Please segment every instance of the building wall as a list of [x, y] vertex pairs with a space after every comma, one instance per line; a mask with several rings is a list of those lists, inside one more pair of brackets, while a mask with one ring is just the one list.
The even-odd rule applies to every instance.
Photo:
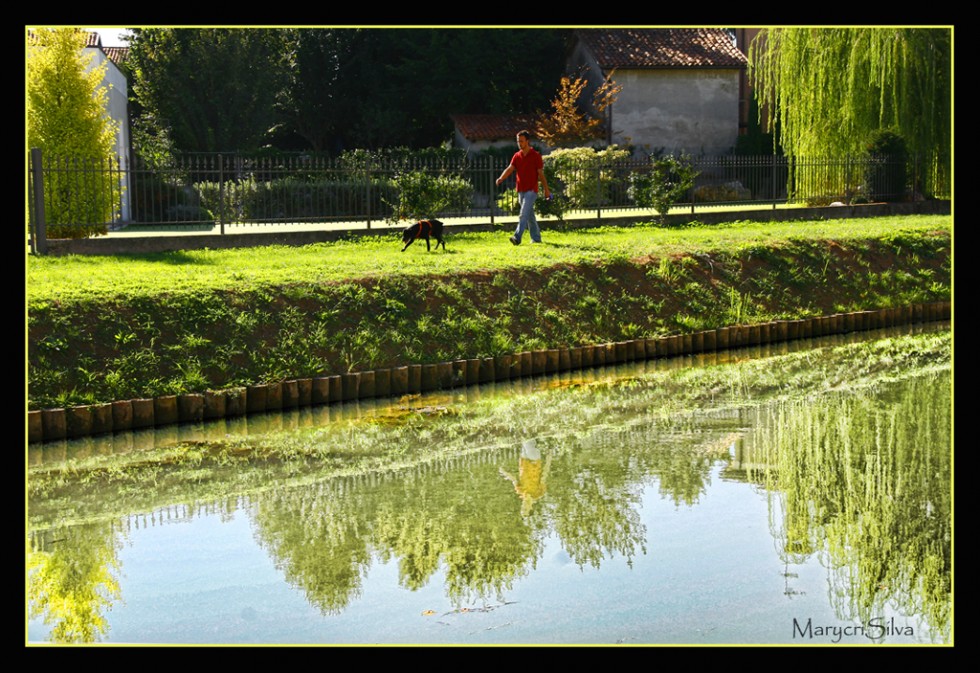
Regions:
[[513, 138], [502, 139], [498, 140], [478, 140], [474, 141], [467, 138], [456, 128], [453, 135], [454, 142], [454, 147], [462, 148], [466, 150], [468, 154], [472, 155], [491, 148], [492, 147], [512, 147], [516, 148], [516, 144]]
[[[453, 137], [453, 146], [460, 148], [465, 149], [469, 155], [473, 155], [485, 150], [493, 148], [507, 150], [511, 152], [517, 152], [518, 148], [516, 138], [512, 136], [495, 140], [471, 140], [467, 138], [461, 133], [459, 129], [455, 129]], [[543, 155], [549, 154], [554, 148], [545, 143], [538, 138], [532, 136], [531, 145]], [[533, 129], [529, 129], [533, 133]]]
[[115, 150], [119, 160], [125, 187], [122, 197], [121, 211], [118, 219], [125, 222], [131, 219], [130, 199], [128, 191], [129, 163], [129, 154], [130, 142], [128, 116], [128, 84], [126, 78], [117, 66], [109, 60], [101, 49], [95, 48], [87, 48], [86, 52], [92, 55], [87, 68], [89, 70], [106, 62], [105, 75], [103, 82], [108, 88], [107, 105], [107, 115], [117, 123]]
[[[642, 151], [685, 151], [692, 154], [707, 153], [728, 153], [734, 146], [739, 132], [741, 99], [744, 95], [741, 69], [683, 68], [651, 68], [614, 71], [611, 78], [623, 88], [612, 108], [609, 142], [622, 145], [632, 144]], [[567, 61], [570, 76], [584, 76], [589, 82], [579, 102], [588, 105], [595, 90], [608, 74], [600, 68], [588, 50], [580, 41], [572, 50]]]
[[623, 88], [612, 108], [612, 141], [618, 144], [632, 144], [650, 153], [662, 149], [669, 152], [683, 151], [693, 154], [724, 154], [734, 148], [739, 128], [740, 74], [739, 70], [701, 69], [652, 69], [645, 70], [618, 71], [613, 78]]

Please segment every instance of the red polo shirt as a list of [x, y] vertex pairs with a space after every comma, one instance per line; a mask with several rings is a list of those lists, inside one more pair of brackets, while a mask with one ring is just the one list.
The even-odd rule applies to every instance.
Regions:
[[514, 154], [510, 163], [514, 167], [516, 175], [516, 188], [518, 192], [531, 191], [538, 192], [538, 170], [543, 168], [543, 160], [541, 154], [531, 147], [526, 155], [519, 151]]

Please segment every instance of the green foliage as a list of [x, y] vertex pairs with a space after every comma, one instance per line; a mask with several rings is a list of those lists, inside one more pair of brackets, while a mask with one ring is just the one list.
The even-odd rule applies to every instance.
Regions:
[[564, 195], [568, 208], [593, 208], [610, 203], [610, 196], [615, 187], [622, 182], [622, 178], [616, 168], [616, 163], [629, 158], [629, 151], [613, 145], [601, 150], [589, 147], [583, 147], [554, 150], [544, 158], [545, 170], [549, 180], [549, 186], [554, 193]]
[[393, 180], [396, 196], [395, 201], [384, 200], [392, 210], [388, 220], [392, 224], [405, 220], [415, 220], [430, 217], [435, 217], [444, 212], [451, 211], [461, 211], [470, 206], [473, 193], [472, 185], [460, 177], [449, 175], [435, 175], [422, 171], [406, 171], [397, 174]]
[[59, 542], [44, 549], [35, 543], [27, 556], [27, 580], [30, 596], [28, 612], [30, 619], [39, 619], [51, 627], [50, 641], [57, 644], [88, 644], [101, 641], [109, 631], [109, 620], [106, 615], [121, 596], [120, 580], [122, 568], [117, 554], [122, 546], [122, 535], [109, 524], [103, 523], [70, 526], [62, 522], [54, 532]]
[[947, 27], [905, 28], [888, 27], [820, 28], [803, 27], [763, 29], [749, 48], [750, 76], [761, 106], [777, 122], [780, 143], [787, 156], [814, 157], [862, 152], [870, 134], [880, 128], [893, 128], [905, 138], [910, 152], [930, 167], [923, 188], [927, 192], [946, 184], [951, 171], [952, 85], [952, 29]]
[[[446, 28], [305, 28], [276, 29], [135, 28], [130, 43], [133, 95], [146, 124], [139, 130], [183, 151], [237, 151], [257, 148], [264, 144], [336, 154], [348, 148], [421, 147], [442, 144], [453, 132], [448, 113], [506, 113], [543, 107], [564, 66], [566, 29], [487, 30]], [[488, 59], [488, 55], [521, 53], [521, 59]]]
[[27, 69], [27, 138], [29, 148], [40, 148], [44, 164], [54, 169], [45, 173], [45, 214], [48, 236], [77, 238], [107, 233], [106, 224], [112, 220], [120, 199], [121, 186], [102, 173], [113, 159], [116, 125], [106, 114], [108, 90], [102, 83], [106, 68], [105, 62], [85, 71], [92, 53], [85, 53], [85, 33], [75, 28], [42, 29], [33, 32], [28, 50]]
[[517, 215], [520, 209], [518, 195], [515, 189], [508, 189], [501, 193], [496, 199], [496, 207], [505, 214]]
[[905, 141], [895, 128], [877, 130], [872, 133], [866, 148], [865, 185], [865, 195], [873, 201], [891, 201], [906, 200], [908, 173], [907, 166], [909, 157]]
[[[452, 136], [452, 126], [448, 113], [508, 113], [518, 110], [532, 110], [543, 106], [564, 66], [566, 30], [544, 29], [507, 30], [420, 28], [391, 30], [370, 28], [353, 30], [347, 48], [340, 56], [338, 71], [342, 79], [333, 93], [342, 103], [336, 133], [340, 146], [374, 148], [399, 145], [418, 147], [437, 145]], [[493, 54], [520, 54], [520, 58], [491, 58]]]
[[535, 200], [535, 211], [538, 216], [545, 217], [554, 217], [561, 223], [564, 219], [564, 215], [570, 208], [570, 202], [567, 196], [561, 193], [552, 192], [551, 199], [545, 198], [541, 195]]
[[285, 82], [288, 64], [281, 30], [248, 28], [140, 28], [133, 30], [129, 51], [129, 66], [132, 72], [132, 94], [142, 109], [145, 123], [154, 127], [162, 142], [170, 141], [175, 149], [188, 152], [220, 152], [253, 150], [261, 146], [276, 121], [276, 103]]
[[288, 78], [278, 103], [278, 109], [286, 125], [307, 141], [315, 152], [328, 151], [330, 142], [343, 131], [347, 112], [354, 102], [339, 94], [351, 74], [340, 67], [346, 50], [354, 46], [357, 31], [334, 29], [313, 30], [309, 29], [290, 29], [285, 31], [284, 39], [287, 51], [291, 54]]
[[215, 220], [215, 215], [206, 208], [197, 205], [181, 204], [169, 207], [164, 214], [165, 221], [180, 222], [188, 222], [214, 224]]
[[[463, 211], [471, 206], [474, 190], [471, 182], [464, 177], [467, 165], [465, 150], [444, 146], [416, 149], [401, 146], [375, 150], [361, 149], [345, 151], [338, 156], [337, 164], [345, 170], [351, 194], [355, 199], [364, 197], [364, 181], [371, 181], [371, 195], [379, 204], [372, 203], [370, 212], [382, 212], [381, 204], [389, 210], [388, 222], [395, 223], [403, 220], [434, 217], [443, 212]], [[390, 172], [395, 173], [391, 180], [380, 179], [376, 176]]]
[[222, 183], [210, 181], [204, 181], [193, 184], [193, 192], [199, 196], [201, 206], [226, 222], [235, 222], [244, 221], [246, 217], [247, 204], [255, 202], [255, 195], [259, 188], [257, 182], [251, 177]]
[[156, 119], [154, 114], [150, 112], [135, 114], [131, 110], [130, 117], [133, 152], [147, 169], [158, 169], [173, 164], [174, 150], [173, 143], [170, 137], [169, 130]]
[[193, 189], [199, 193], [202, 205], [215, 214], [221, 213], [226, 222], [244, 222], [294, 218], [298, 221], [325, 221], [349, 214], [352, 207], [360, 212], [381, 213], [384, 209], [384, 202], [394, 194], [394, 189], [389, 182], [373, 179], [370, 188], [347, 179], [338, 180], [326, 178], [308, 179], [293, 177], [262, 181], [250, 178], [220, 183], [208, 181], [196, 183]]
[[734, 155], [747, 156], [783, 155], [782, 149], [778, 143], [778, 133], [763, 131], [760, 121], [759, 103], [757, 98], [753, 96], [750, 102], [749, 117], [747, 121], [748, 126], [747, 133], [737, 136], [734, 151]]
[[404, 146], [396, 146], [377, 149], [360, 149], [343, 151], [338, 157], [339, 164], [349, 166], [350, 168], [370, 166], [393, 168], [411, 168], [421, 165], [450, 169], [464, 164], [467, 156], [465, 149], [444, 145], [415, 148]]
[[699, 172], [694, 169], [687, 155], [676, 156], [668, 154], [651, 158], [651, 169], [649, 173], [632, 172], [629, 177], [628, 195], [637, 205], [654, 208], [663, 218], [667, 215], [671, 207], [686, 195], [692, 187]]

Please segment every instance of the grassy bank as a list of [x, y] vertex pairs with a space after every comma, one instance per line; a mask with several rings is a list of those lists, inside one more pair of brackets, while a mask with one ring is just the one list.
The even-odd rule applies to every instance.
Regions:
[[653, 226], [546, 232], [546, 245], [511, 247], [503, 233], [460, 233], [447, 238], [447, 252], [430, 252], [416, 244], [403, 253], [396, 236], [307, 246], [194, 251], [133, 256], [29, 258], [27, 274], [29, 408], [35, 409], [186, 392], [412, 363], [426, 363], [553, 347], [659, 336], [728, 325], [878, 308], [949, 299], [951, 279], [951, 216], [918, 216], [780, 223], [747, 222], [669, 229]]

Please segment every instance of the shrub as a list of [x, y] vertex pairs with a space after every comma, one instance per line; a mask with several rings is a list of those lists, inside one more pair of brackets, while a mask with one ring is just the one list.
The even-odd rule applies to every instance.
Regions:
[[107, 163], [97, 160], [93, 161], [56, 157], [46, 161], [44, 180], [44, 203], [46, 223], [46, 235], [51, 238], [83, 238], [108, 234], [108, 224], [113, 218], [123, 190], [110, 171], [105, 170]]
[[557, 194], [563, 194], [568, 208], [595, 208], [610, 203], [613, 190], [622, 179], [615, 169], [615, 163], [628, 158], [629, 152], [614, 145], [598, 151], [590, 147], [583, 147], [567, 149], [556, 149], [544, 158], [545, 168], [551, 190]]
[[85, 33], [75, 27], [57, 28], [36, 28], [29, 35], [27, 58], [27, 147], [39, 149], [44, 156], [44, 210], [48, 236], [55, 238], [81, 238], [108, 233], [108, 223], [118, 214], [122, 185], [106, 169], [118, 176], [118, 160], [113, 157], [117, 124], [105, 114], [109, 88], [102, 83], [107, 65], [92, 62], [85, 55]]
[[466, 210], [471, 204], [473, 193], [473, 186], [462, 178], [452, 175], [444, 175], [434, 176], [421, 170], [399, 172], [393, 180], [394, 199], [382, 199], [392, 210], [387, 219], [392, 224], [402, 221], [436, 216], [446, 212]]
[[739, 181], [735, 180], [721, 184], [711, 185], [701, 185], [693, 190], [692, 195], [697, 202], [732, 202], [750, 200], [752, 195], [750, 191], [745, 187]]
[[564, 220], [564, 215], [570, 208], [570, 203], [568, 197], [561, 193], [552, 192], [552, 199], [547, 199], [540, 196], [535, 202], [535, 211], [538, 216], [547, 217], [556, 217], [560, 222]]
[[908, 165], [908, 152], [904, 138], [893, 129], [879, 129], [872, 134], [866, 147], [867, 162], [865, 169], [865, 194], [874, 201], [894, 200], [905, 200], [907, 192]]
[[200, 198], [201, 206], [214, 213], [225, 222], [241, 221], [245, 218], [246, 204], [254, 198], [254, 194], [258, 189], [255, 179], [247, 178], [242, 180], [228, 181], [221, 183], [210, 181], [197, 182], [194, 186]]
[[498, 209], [504, 213], [514, 215], [519, 214], [519, 205], [517, 193], [515, 189], [508, 189], [503, 192], [497, 197], [495, 202]]
[[647, 172], [635, 172], [630, 175], [628, 193], [633, 202], [640, 206], [654, 208], [664, 219], [672, 206], [680, 200], [693, 186], [699, 172], [694, 169], [688, 156], [683, 154], [679, 157], [670, 154], [651, 158], [651, 170]]

